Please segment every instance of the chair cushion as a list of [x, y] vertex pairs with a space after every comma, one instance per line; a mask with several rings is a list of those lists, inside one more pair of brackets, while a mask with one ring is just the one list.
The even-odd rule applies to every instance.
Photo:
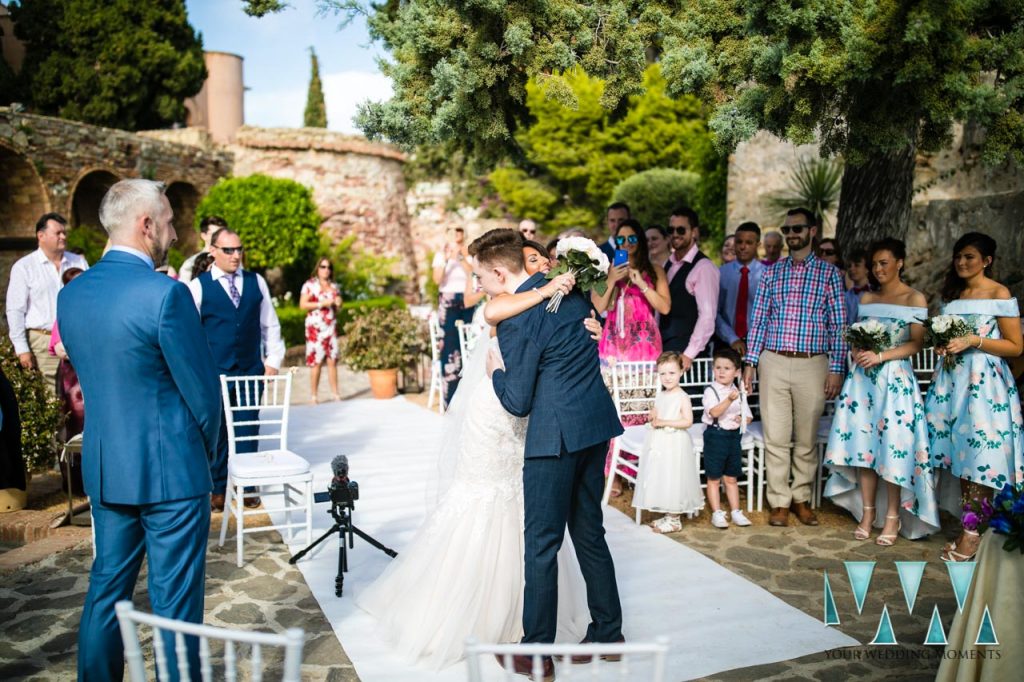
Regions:
[[261, 478], [279, 476], [289, 476], [303, 474], [309, 472], [310, 466], [307, 460], [289, 450], [268, 450], [254, 453], [237, 454], [229, 460], [229, 474], [236, 478]]

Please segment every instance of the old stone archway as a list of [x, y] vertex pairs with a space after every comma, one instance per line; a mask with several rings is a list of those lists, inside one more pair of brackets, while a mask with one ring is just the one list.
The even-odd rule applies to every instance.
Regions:
[[[34, 166], [25, 156], [6, 146], [0, 144], [0, 291], [6, 291], [11, 268], [18, 259], [37, 248], [34, 226], [39, 217], [50, 210], [50, 204], [45, 187]], [[0, 298], [0, 314], [4, 308], [4, 298]], [[6, 324], [0, 319], [0, 327], [6, 330]]]
[[0, 237], [6, 240], [24, 238], [34, 242], [34, 225], [40, 216], [49, 210], [49, 203], [43, 183], [32, 164], [27, 158], [10, 148], [0, 145], [0, 223]]
[[98, 229], [102, 229], [99, 217], [99, 209], [102, 198], [113, 184], [120, 179], [108, 170], [92, 170], [81, 177], [77, 183], [72, 196], [70, 221], [72, 228], [85, 226]]
[[198, 250], [198, 241], [199, 237], [194, 225], [196, 209], [200, 199], [200, 195], [198, 191], [191, 183], [177, 181], [172, 183], [167, 187], [166, 194], [174, 214], [173, 223], [177, 233], [177, 242], [175, 247], [186, 256], [190, 255]]

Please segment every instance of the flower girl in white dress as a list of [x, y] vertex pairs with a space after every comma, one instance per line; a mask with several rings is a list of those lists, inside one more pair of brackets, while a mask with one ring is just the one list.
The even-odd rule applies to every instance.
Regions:
[[665, 352], [658, 358], [657, 368], [662, 390], [656, 397], [650, 414], [649, 429], [641, 457], [634, 501], [634, 507], [666, 513], [651, 525], [657, 534], [681, 531], [680, 515], [698, 512], [704, 507], [704, 498], [700, 485], [693, 443], [687, 430], [693, 423], [692, 405], [689, 397], [679, 384], [682, 373], [680, 358], [676, 352]]

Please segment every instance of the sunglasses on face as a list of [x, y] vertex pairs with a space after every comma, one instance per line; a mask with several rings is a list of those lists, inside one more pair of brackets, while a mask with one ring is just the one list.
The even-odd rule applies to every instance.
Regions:
[[622, 245], [625, 243], [634, 244], [638, 244], [638, 237], [635, 235], [631, 235], [627, 236], [618, 236], [614, 239], [617, 245]]
[[779, 229], [784, 235], [788, 235], [792, 232], [795, 236], [801, 234], [804, 230], [814, 226], [807, 224], [797, 224], [799, 225], [783, 226]]
[[820, 251], [821, 255], [825, 255], [829, 256], [834, 255], [836, 253], [834, 249], [820, 249]]
[[244, 252], [244, 246], [239, 246], [237, 247], [215, 247], [222, 251], [225, 254], [230, 256], [236, 253], [240, 255]]
[[690, 228], [686, 227], [679, 227], [673, 228], [669, 227], [667, 231], [669, 235], [676, 235], [683, 236], [689, 233]]
[[322, 264], [318, 266], [320, 270], [321, 269], [331, 269], [331, 265], [329, 264]]

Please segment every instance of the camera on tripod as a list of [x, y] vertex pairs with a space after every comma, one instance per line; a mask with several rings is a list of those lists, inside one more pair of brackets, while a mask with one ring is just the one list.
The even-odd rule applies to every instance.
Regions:
[[347, 456], [339, 455], [331, 461], [333, 477], [327, 491], [313, 494], [316, 503], [331, 502], [330, 513], [335, 523], [331, 528], [310, 545], [293, 556], [288, 562], [293, 565], [331, 535], [338, 534], [339, 538], [338, 570], [335, 582], [336, 596], [342, 596], [344, 579], [344, 574], [348, 569], [347, 552], [354, 547], [354, 536], [358, 536], [392, 558], [398, 554], [373, 538], [354, 525], [352, 519], [355, 503], [359, 498], [359, 488], [358, 483], [349, 479], [349, 468]]
[[[357, 481], [351, 481], [348, 476], [349, 468], [347, 456], [339, 455], [332, 460], [332, 470], [334, 475], [327, 491], [313, 494], [315, 503], [331, 502], [333, 509], [346, 508], [350, 510], [354, 509], [355, 501], [359, 499], [359, 487]], [[332, 508], [332, 515], [335, 513]]]

